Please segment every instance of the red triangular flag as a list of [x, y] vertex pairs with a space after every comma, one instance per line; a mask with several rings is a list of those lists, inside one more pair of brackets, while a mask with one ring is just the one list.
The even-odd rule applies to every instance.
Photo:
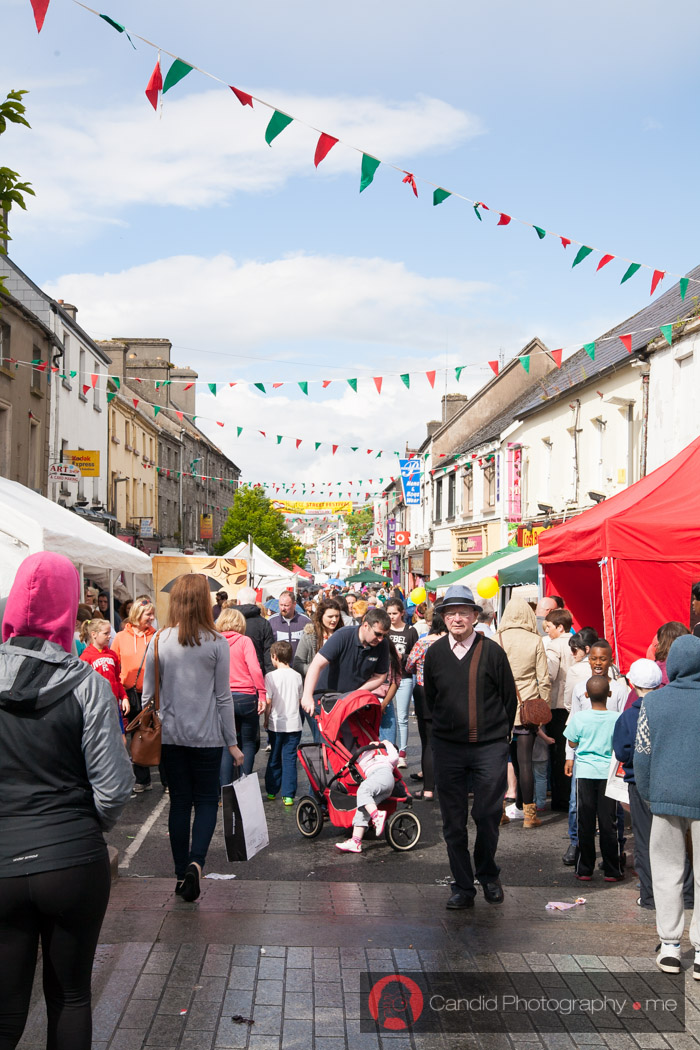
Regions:
[[160, 65], [160, 59], [158, 58], [145, 92], [147, 98], [155, 110], [157, 110], [159, 92], [162, 90], [163, 83]]
[[496, 376], [498, 376], [499, 372], [499, 361], [489, 361], [488, 363]]
[[628, 353], [632, 353], [632, 334], [628, 334], [624, 335], [620, 335], [619, 337], [623, 344], [627, 348]]
[[302, 442], [302, 439], [296, 439], [296, 447], [298, 450]]
[[133, 398], [132, 400], [135, 408], [137, 408], [139, 403], [139, 399]]
[[186, 391], [192, 387], [194, 386], [194, 382], [189, 382], [184, 386], [183, 390]]
[[253, 109], [253, 100], [251, 95], [241, 90], [229, 85], [231, 90], [238, 99], [243, 106], [248, 105]]
[[221, 426], [219, 427], [224, 427], [225, 424], [223, 422], [217, 421], [216, 420], [217, 425]]
[[558, 349], [550, 352], [558, 368], [560, 368], [562, 361], [563, 349]]
[[325, 133], [322, 133], [317, 144], [314, 159], [314, 163], [317, 168], [322, 161], [323, 161], [331, 149], [338, 141], [338, 139]]
[[614, 256], [610, 254], [603, 255], [596, 268], [597, 272], [614, 259]]
[[44, 362], [40, 364], [35, 366], [36, 370], [43, 372], [46, 370], [48, 362]]
[[259, 429], [259, 433], [264, 437], [266, 437], [266, 433], [264, 431], [260, 430]]
[[373, 451], [372, 449], [368, 449], [367, 452], [367, 454], [371, 454]]
[[273, 389], [275, 389], [279, 388], [283, 385], [285, 385], [281, 382], [277, 382], [279, 383], [273, 383], [272, 385]]
[[332, 445], [332, 454], [335, 455], [339, 446], [337, 445]]
[[405, 178], [401, 181], [405, 184], [409, 184], [413, 191], [415, 196], [418, 197], [418, 193], [416, 184], [415, 179], [413, 174], [405, 171]]
[[92, 375], [91, 373], [91, 385], [93, 389], [95, 388], [97, 383], [98, 377], [98, 375], [93, 373]]
[[331, 385], [332, 380], [327, 380], [322, 382], [322, 388], [324, 389]]
[[229, 385], [231, 387], [235, 387], [233, 386], [237, 385], [237, 382], [230, 382]]
[[654, 270], [651, 283], [651, 288], [650, 295], [653, 295], [660, 282], [662, 281], [665, 275], [665, 271], [658, 270]]
[[427, 371], [426, 376], [432, 388], [434, 388], [435, 383], [436, 371]]
[[83, 395], [85, 397], [90, 389], [90, 386], [88, 385], [83, 385], [82, 389]]
[[499, 226], [503, 226], [508, 225], [511, 221], [511, 216], [504, 213], [500, 213], [500, 217], [497, 224]]
[[374, 381], [378, 393], [381, 394], [382, 382], [382, 377], [374, 377], [373, 381]]
[[49, 4], [49, 0], [31, 0], [35, 20], [38, 32], [40, 32], [42, 28]]
[[176, 413], [175, 413], [178, 419], [182, 422], [184, 417], [182, 412], [176, 410]]
[[560, 238], [563, 248], [566, 250], [567, 246], [571, 244], [571, 240], [568, 238], [561, 236]]

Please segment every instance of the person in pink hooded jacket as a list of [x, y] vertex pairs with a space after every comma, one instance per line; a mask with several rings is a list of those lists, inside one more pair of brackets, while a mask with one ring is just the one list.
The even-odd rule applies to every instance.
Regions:
[[131, 794], [133, 779], [130, 762], [123, 744], [113, 694], [107, 681], [71, 653], [79, 593], [77, 569], [62, 555], [44, 552], [28, 556], [20, 566], [4, 610], [0, 651], [0, 975], [0, 1047], [16, 1047], [23, 1033], [29, 1008], [39, 942], [42, 946], [43, 985], [47, 1014], [47, 1045], [55, 1050], [91, 1050], [91, 978], [94, 955], [110, 892], [110, 868], [103, 831], [111, 829]]
[[[245, 775], [252, 772], [260, 737], [259, 716], [266, 708], [266, 688], [253, 641], [245, 635], [246, 621], [239, 609], [226, 603], [216, 621], [217, 628], [228, 641], [230, 648], [230, 687], [233, 698], [236, 733], [244, 758], [242, 770]], [[221, 785], [232, 783], [234, 766], [230, 755], [225, 749], [222, 756]]]

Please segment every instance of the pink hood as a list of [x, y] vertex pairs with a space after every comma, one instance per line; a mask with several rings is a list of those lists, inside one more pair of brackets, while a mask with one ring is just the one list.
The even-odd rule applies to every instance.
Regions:
[[71, 653], [79, 596], [79, 573], [66, 556], [50, 552], [41, 552], [29, 556], [21, 563], [10, 592], [3, 616], [2, 635], [3, 643], [16, 636], [43, 638], [62, 646], [67, 652]]

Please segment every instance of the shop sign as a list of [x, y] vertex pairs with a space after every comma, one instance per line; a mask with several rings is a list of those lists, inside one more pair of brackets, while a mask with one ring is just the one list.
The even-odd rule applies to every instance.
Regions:
[[471, 535], [462, 535], [457, 537], [457, 550], [459, 554], [478, 554], [483, 555], [484, 551], [483, 544], [484, 542], [483, 533], [479, 532]]
[[404, 493], [404, 501], [407, 506], [419, 506], [421, 503], [421, 468], [420, 461], [416, 458], [399, 461]]
[[62, 454], [62, 462], [72, 464], [78, 468], [82, 477], [100, 477], [100, 450], [65, 450]]
[[387, 519], [387, 548], [390, 550], [394, 549], [396, 545], [395, 539], [396, 535], [396, 520], [393, 516]]
[[401, 530], [396, 532], [395, 537], [395, 542], [396, 546], [408, 546], [410, 543], [410, 532]]
[[141, 538], [152, 538], [154, 530], [153, 522], [153, 518], [140, 518], [139, 534]]
[[54, 482], [75, 482], [79, 481], [81, 474], [79, 467], [71, 463], [56, 463], [50, 465], [49, 470], [48, 479], [49, 483]]
[[200, 514], [200, 539], [213, 539], [213, 515], [209, 513], [207, 514]]

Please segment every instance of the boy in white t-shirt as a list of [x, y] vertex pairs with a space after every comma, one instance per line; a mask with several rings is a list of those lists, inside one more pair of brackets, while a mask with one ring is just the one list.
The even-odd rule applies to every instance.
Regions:
[[284, 806], [293, 806], [297, 786], [297, 750], [301, 737], [302, 725], [300, 713], [300, 702], [303, 692], [302, 676], [291, 668], [292, 656], [292, 645], [286, 641], [276, 641], [270, 647], [270, 657], [275, 670], [265, 675], [268, 711], [268, 733], [271, 749], [265, 774], [265, 786], [268, 800], [274, 800], [281, 788]]

